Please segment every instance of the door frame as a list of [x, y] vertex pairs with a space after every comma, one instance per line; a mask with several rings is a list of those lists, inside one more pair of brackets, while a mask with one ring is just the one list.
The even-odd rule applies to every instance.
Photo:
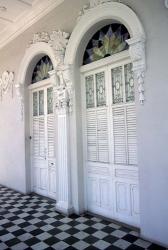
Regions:
[[[32, 94], [34, 91], [38, 91], [45, 88], [47, 89], [54, 86], [51, 83], [50, 78], [43, 80], [29, 85], [28, 87], [29, 95], [29, 123], [30, 137], [33, 133], [33, 127], [32, 129], [33, 122], [32, 118], [33, 110], [33, 103]], [[31, 192], [34, 192], [33, 183], [33, 145], [33, 141], [31, 137], [30, 139], [30, 171], [31, 181], [30, 179]], [[47, 178], [47, 191], [46, 196], [49, 198], [55, 199], [56, 201], [56, 196], [55, 198], [50, 196], [49, 191], [49, 175]], [[54, 130], [55, 134], [54, 137], [56, 137], [55, 120], [55, 113], [53, 108], [54, 122]], [[56, 140], [54, 140], [55, 142], [54, 147], [55, 145], [55, 159], [57, 150], [56, 145], [57, 147]], [[49, 160], [47, 156], [47, 162], [46, 160], [47, 168], [48, 169], [49, 167]], [[44, 111], [45, 109], [45, 104], [47, 109], [47, 103], [45, 99], [44, 106]], [[55, 169], [56, 173], [57, 175], [57, 169]], [[54, 99], [53, 100], [54, 102]], [[45, 142], [46, 144], [46, 141]], [[55, 166], [56, 168], [56, 165]], [[56, 189], [57, 191], [57, 188]]]
[[[87, 154], [87, 144], [86, 121], [86, 102], [85, 79], [86, 76], [91, 74], [95, 75], [98, 72], [105, 71], [107, 72], [109, 68], [112, 69], [125, 64], [131, 63], [131, 59], [127, 50], [122, 52], [89, 64], [80, 67], [81, 82], [81, 86], [82, 118], [82, 124], [83, 146], [83, 165], [84, 187], [84, 202], [85, 210], [88, 211], [88, 192], [87, 188], [88, 178], [89, 175], [87, 171], [88, 167]], [[109, 93], [106, 97], [107, 104], [106, 108], [107, 108], [108, 135], [109, 153], [109, 163], [95, 163], [98, 165], [102, 164], [110, 166], [111, 164], [115, 166], [110, 169], [110, 178], [114, 178], [114, 182], [113, 185], [110, 181], [110, 186], [112, 189], [112, 194], [110, 200], [111, 214], [107, 215], [109, 218], [113, 219], [118, 220], [116, 210], [117, 212], [117, 208], [116, 201], [117, 203], [117, 198], [114, 187], [112, 187], [116, 185], [115, 172], [117, 169], [124, 170], [124, 166], [120, 164], [115, 165], [114, 162], [114, 147], [112, 144], [113, 138], [113, 134], [111, 130], [113, 128], [109, 128], [109, 124], [112, 123], [112, 115], [109, 115], [111, 111], [112, 105], [112, 98]], [[112, 92], [111, 79], [108, 78], [110, 77], [109, 73], [105, 73], [106, 81], [105, 85], [107, 92]], [[129, 170], [134, 172], [135, 170], [139, 173], [138, 165], [134, 166], [129, 165]], [[123, 180], [118, 178], [118, 182], [122, 182]], [[116, 203], [112, 202], [112, 199], [115, 199]], [[137, 181], [139, 187], [139, 178]], [[128, 103], [126, 106], [132, 105]], [[139, 194], [137, 199], [140, 199]], [[138, 224], [134, 226], [139, 226], [139, 221]], [[137, 184], [133, 183], [132, 186]], [[92, 161], [92, 166], [94, 163]]]

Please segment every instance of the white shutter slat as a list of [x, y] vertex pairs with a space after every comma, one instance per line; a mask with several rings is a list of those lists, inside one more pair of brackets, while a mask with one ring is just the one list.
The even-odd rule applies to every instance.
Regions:
[[97, 110], [97, 136], [98, 154], [98, 161], [101, 162], [107, 163], [109, 160], [109, 153], [108, 136], [108, 125], [107, 114], [107, 110], [105, 109], [101, 109], [103, 110]]
[[126, 110], [127, 129], [127, 133], [128, 151], [128, 163], [131, 165], [137, 165], [137, 144], [136, 127], [136, 112], [135, 107], [133, 104], [132, 106], [128, 106]]
[[88, 110], [86, 115], [87, 131], [87, 151], [88, 161], [97, 161], [97, 132], [96, 111], [94, 110]]
[[47, 116], [47, 124], [48, 140], [48, 157], [50, 158], [54, 158], [55, 154], [55, 148], [54, 143], [55, 145], [54, 134], [54, 116], [55, 115], [51, 114]]
[[40, 116], [39, 119], [39, 156], [44, 157], [45, 155], [45, 120], [44, 116]]
[[124, 107], [115, 107], [112, 109], [113, 117], [113, 128], [114, 146], [114, 163], [117, 164], [126, 164], [127, 159], [126, 152], [126, 138], [125, 121], [125, 112]]

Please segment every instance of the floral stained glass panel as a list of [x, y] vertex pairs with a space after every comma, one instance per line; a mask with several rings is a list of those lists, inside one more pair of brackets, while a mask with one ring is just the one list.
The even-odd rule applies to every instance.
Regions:
[[96, 76], [96, 94], [97, 104], [98, 108], [99, 106], [103, 106], [106, 105], [106, 99], [105, 84], [105, 73], [103, 72], [99, 72], [101, 73], [97, 73]]
[[34, 92], [33, 95], [33, 116], [38, 116], [38, 96], [37, 92]]
[[134, 102], [135, 100], [135, 96], [134, 81], [134, 76], [132, 68], [132, 63], [130, 63], [124, 66], [125, 78], [125, 84], [126, 98], [126, 102]]
[[32, 83], [36, 83], [36, 82], [44, 80], [48, 78], [49, 78], [49, 76], [48, 72], [52, 70], [53, 70], [53, 66], [51, 61], [49, 57], [47, 56], [43, 56], [45, 57], [42, 57], [35, 67], [33, 73], [32, 79]]
[[107, 25], [101, 29], [97, 32], [96, 33], [89, 42], [86, 48], [84, 56], [83, 63], [85, 65], [101, 59], [115, 54], [125, 50], [128, 49], [128, 45], [126, 41], [126, 40], [130, 38], [129, 32], [128, 31], [125, 26], [119, 23], [112, 23], [114, 24]]
[[121, 66], [113, 69], [112, 70], [112, 90], [113, 100], [113, 104], [116, 104], [123, 103], [123, 85], [122, 72], [122, 68]]
[[94, 79], [93, 75], [89, 75], [91, 76], [87, 76], [85, 79], [86, 95], [86, 106], [87, 108], [91, 108], [95, 107], [94, 94]]
[[44, 92], [45, 91], [41, 90], [39, 92], [39, 115], [44, 115]]
[[47, 112], [48, 114], [52, 114], [53, 112], [53, 88], [51, 87], [47, 89]]

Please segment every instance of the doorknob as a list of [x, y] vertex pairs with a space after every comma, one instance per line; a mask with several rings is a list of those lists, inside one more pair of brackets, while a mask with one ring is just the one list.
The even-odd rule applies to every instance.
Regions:
[[44, 158], [46, 161], [47, 157], [47, 148], [44, 148]]

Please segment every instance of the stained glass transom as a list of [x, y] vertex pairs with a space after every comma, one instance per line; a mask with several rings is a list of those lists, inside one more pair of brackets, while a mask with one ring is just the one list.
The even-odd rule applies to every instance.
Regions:
[[101, 73], [97, 73], [96, 76], [96, 92], [97, 106], [102, 106], [106, 105], [106, 100], [105, 85], [105, 76], [104, 72], [99, 72]]
[[125, 84], [126, 98], [126, 102], [131, 102], [135, 100], [135, 96], [134, 81], [134, 76], [132, 68], [132, 63], [128, 64], [124, 66], [125, 76]]
[[37, 92], [34, 92], [33, 95], [33, 116], [38, 116], [38, 97]]
[[47, 89], [47, 112], [48, 114], [52, 114], [53, 112], [53, 88], [51, 87]]
[[53, 66], [51, 61], [49, 57], [47, 56], [45, 56], [40, 59], [40, 60], [36, 65], [33, 72], [32, 79], [32, 83], [36, 83], [36, 82], [44, 80], [48, 78], [49, 78], [49, 76], [48, 72], [52, 70], [53, 70]]
[[87, 76], [85, 79], [86, 89], [86, 104], [87, 108], [93, 108], [95, 106], [94, 95], [94, 79], [93, 75], [89, 75], [91, 76]]
[[85, 65], [90, 63], [101, 59], [107, 57], [125, 50], [128, 49], [128, 45], [126, 41], [126, 40], [130, 38], [129, 32], [128, 31], [124, 25], [118, 23], [114, 23], [104, 27], [95, 34], [89, 42], [86, 48], [84, 56], [83, 63]]
[[41, 90], [39, 92], [39, 115], [44, 115], [44, 92], [45, 91]]
[[112, 69], [112, 84], [113, 100], [113, 104], [122, 103], [123, 101], [123, 84], [122, 71], [122, 67], [119, 67]]

